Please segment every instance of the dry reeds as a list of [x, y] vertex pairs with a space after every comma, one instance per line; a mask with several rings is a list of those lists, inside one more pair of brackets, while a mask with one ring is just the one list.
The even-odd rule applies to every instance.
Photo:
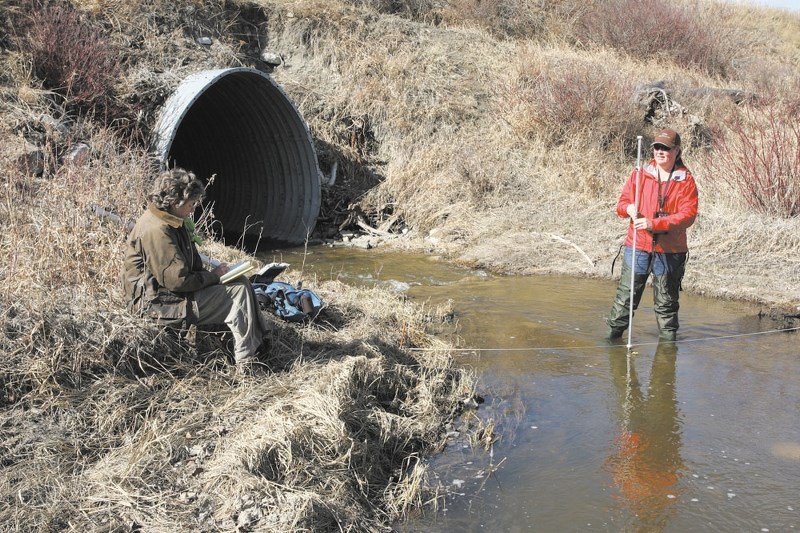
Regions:
[[[414, 508], [438, 503], [437, 487], [427, 479], [424, 456], [443, 444], [442, 426], [458, 412], [459, 399], [471, 395], [472, 376], [454, 366], [445, 345], [431, 337], [429, 328], [441, 311], [410, 305], [390, 293], [352, 289], [331, 281], [317, 287], [330, 306], [311, 326], [274, 323], [270, 361], [274, 374], [259, 382], [231, 371], [225, 335], [168, 332], [126, 314], [118, 287], [125, 223], [140, 215], [152, 165], [145, 146], [159, 107], [186, 74], [207, 68], [255, 64], [266, 47], [283, 55], [284, 65], [273, 74], [308, 120], [325, 170], [339, 164], [339, 180], [325, 195], [325, 219], [356, 203], [376, 227], [393, 220], [409, 232], [401, 244], [503, 272], [526, 274], [549, 272], [607, 277], [626, 226], [612, 211], [620, 185], [633, 167], [636, 134], [648, 138], [658, 127], [674, 126], [686, 135], [686, 161], [695, 172], [701, 192], [701, 214], [689, 235], [692, 255], [684, 287], [712, 295], [794, 305], [798, 299], [796, 190], [796, 131], [781, 116], [797, 115], [796, 16], [751, 17], [751, 8], [691, 2], [668, 6], [679, 31], [662, 35], [659, 54], [632, 45], [652, 41], [646, 11], [617, 22], [638, 41], [615, 42], [605, 30], [615, 21], [590, 16], [602, 2], [382, 2], [378, 1], [260, 0], [254, 2], [77, 0], [66, 3], [23, 0], [4, 3], [0, 87], [0, 224], [0, 348], [3, 352], [0, 443], [0, 524], [12, 531], [143, 529], [149, 531], [237, 529], [374, 531]], [[741, 177], [757, 173], [765, 192], [782, 183], [785, 197], [748, 198], [781, 209], [757, 214], [742, 209]], [[634, 88], [656, 82], [664, 94], [642, 106]], [[473, 443], [491, 447], [500, 420], [483, 427]], [[64, 9], [69, 23], [57, 28], [37, 8]], [[211, 254], [230, 261], [243, 253], [209, 242]], [[95, 205], [118, 213], [123, 224], [92, 215]], [[33, 20], [37, 31], [22, 33], [23, 22]], [[591, 29], [591, 42], [578, 38]]]
[[[3, 413], [0, 489], [5, 506], [0, 506], [0, 529], [17, 531], [143, 529], [151, 531], [252, 528], [303, 531], [375, 530], [419, 505], [436, 505], [436, 486], [425, 479], [424, 456], [444, 445], [443, 425], [457, 414], [459, 397], [470, 393], [472, 379], [466, 371], [454, 368], [445, 344], [427, 334], [432, 310], [422, 310], [389, 293], [351, 289], [334, 282], [317, 288], [330, 306], [309, 326], [274, 323], [270, 361], [274, 374], [259, 381], [235, 374], [225, 335], [170, 331], [127, 314], [119, 289], [126, 223], [141, 214], [152, 168], [148, 153], [135, 142], [88, 119], [56, 129], [41, 127], [38, 172], [22, 164], [13, 142], [2, 143], [4, 185], [0, 191], [0, 221], [6, 229], [0, 237], [0, 300], [2, 304], [0, 346], [5, 356], [0, 403]], [[2, 102], [24, 126], [38, 132], [47, 98], [24, 101], [12, 98]], [[243, 254], [210, 242], [211, 254], [228, 261]], [[115, 212], [120, 220], [95, 216], [95, 206]], [[80, 141], [90, 148], [80, 159], [69, 156]], [[430, 347], [433, 352], [415, 355], [407, 347]]]

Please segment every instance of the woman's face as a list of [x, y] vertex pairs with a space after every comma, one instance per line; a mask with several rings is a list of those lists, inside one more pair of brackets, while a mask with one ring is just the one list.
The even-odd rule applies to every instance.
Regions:
[[194, 210], [200, 205], [202, 199], [197, 199], [191, 200], [191, 199], [186, 201], [179, 206], [171, 206], [170, 213], [175, 216], [183, 219], [188, 217], [193, 214]]
[[668, 171], [672, 170], [676, 159], [679, 154], [680, 147], [677, 146], [670, 148], [665, 145], [659, 144], [655, 144], [653, 147], [656, 164], [661, 168]]

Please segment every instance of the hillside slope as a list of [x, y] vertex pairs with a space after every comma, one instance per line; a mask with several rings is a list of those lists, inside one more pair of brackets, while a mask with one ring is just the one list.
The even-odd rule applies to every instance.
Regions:
[[[685, 156], [701, 187], [701, 217], [690, 233], [692, 255], [686, 289], [780, 305], [798, 302], [798, 273], [790, 260], [795, 243], [797, 211], [764, 209], [764, 203], [797, 202], [797, 191], [787, 190], [786, 198], [753, 198], [746, 185], [757, 173], [756, 186], [765, 189], [792, 183], [798, 172], [798, 131], [780, 117], [797, 116], [800, 54], [798, 17], [790, 13], [708, 2], [677, 3], [659, 11], [664, 32], [645, 31], [638, 26], [651, 17], [647, 2], [580, 2], [569, 0], [538, 5], [501, 0], [493, 4], [467, 0], [407, 2], [339, 1], [180, 2], [168, 9], [165, 2], [83, 1], [73, 2], [103, 41], [81, 51], [112, 50], [116, 79], [101, 78], [102, 61], [76, 65], [96, 72], [83, 91], [68, 86], [76, 95], [107, 87], [115, 96], [52, 99], [65, 91], [51, 70], [30, 70], [30, 54], [13, 46], [39, 42], [33, 61], [68, 59], [48, 56], [48, 38], [63, 47], [79, 40], [75, 35], [42, 31], [47, 23], [40, 15], [10, 17], [26, 35], [7, 36], [5, 126], [12, 142], [45, 145], [57, 161], [75, 142], [91, 141], [100, 109], [106, 129], [145, 145], [160, 106], [184, 76], [202, 69], [244, 65], [271, 71], [308, 120], [325, 175], [337, 164], [337, 185], [325, 191], [317, 237], [329, 238], [364, 211], [366, 224], [410, 236], [397, 244], [436, 252], [495, 271], [519, 274], [554, 272], [607, 277], [626, 225], [612, 213], [618, 190], [636, 160], [635, 137], [642, 134], [646, 149], [655, 129], [670, 125], [685, 134]], [[129, 219], [139, 210], [139, 191], [120, 199], [114, 192], [106, 203]], [[78, 119], [68, 134], [51, 135], [41, 116]], [[759, 164], [752, 150], [781, 154], [782, 161]], [[275, 70], [263, 61], [264, 53], [283, 58]], [[92, 142], [94, 154], [113, 148]], [[762, 137], [759, 147], [747, 144], [752, 136]], [[614, 20], [614, 11], [627, 13], [624, 20]], [[753, 263], [754, 272], [743, 272], [742, 265]], [[11, 2], [22, 7], [35, 1]]]
[[[0, 3], [0, 169], [4, 177], [0, 197], [0, 279], [3, 425], [0, 429], [0, 527], [7, 531], [216, 530], [378, 531], [441, 496], [422, 459], [446, 444], [446, 429], [473, 394], [474, 378], [454, 364], [447, 347], [432, 335], [450, 311], [421, 309], [395, 295], [328, 284], [319, 289], [330, 305], [323, 320], [305, 325], [274, 324], [270, 361], [275, 373], [261, 382], [235, 375], [219, 337], [177, 338], [126, 313], [118, 285], [125, 231], [119, 224], [92, 215], [98, 204], [131, 221], [141, 212], [152, 169], [149, 137], [161, 106], [186, 75], [205, 69], [244, 65], [270, 72], [308, 120], [324, 174], [338, 168], [336, 184], [326, 189], [315, 239], [337, 238], [341, 230], [379, 229], [383, 245], [420, 250], [497, 272], [608, 277], [626, 226], [613, 212], [618, 190], [636, 162], [636, 135], [648, 142], [658, 127], [673, 126], [685, 136], [685, 159], [698, 177], [702, 211], [690, 234], [691, 255], [684, 288], [713, 296], [742, 298], [794, 314], [800, 301], [800, 189], [800, 17], [783, 12], [695, 0], [564, 0], [551, 2], [452, 0], [6, 0]], [[247, 254], [209, 239], [203, 250], [225, 261]], [[491, 443], [490, 429], [463, 427]]]

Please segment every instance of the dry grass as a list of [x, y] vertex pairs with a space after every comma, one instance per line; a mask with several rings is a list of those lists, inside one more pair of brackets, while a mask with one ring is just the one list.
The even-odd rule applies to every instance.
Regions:
[[607, 0], [599, 2], [590, 2], [577, 21], [574, 39], [581, 44], [612, 48], [636, 58], [654, 58], [665, 63], [672, 62], [689, 71], [697, 70], [713, 76], [727, 77], [741, 51], [736, 32], [731, 32], [731, 25], [726, 23], [732, 10], [721, 3], [673, 2], [666, 4], [653, 0]]
[[[19, 99], [20, 91], [8, 91], [2, 105], [28, 131], [38, 132], [44, 165], [40, 177], [19, 168], [12, 123], [4, 125], [0, 221], [6, 229], [0, 239], [1, 348], [7, 360], [0, 376], [4, 422], [0, 435], [3, 474], [0, 478], [0, 529], [12, 531], [144, 529], [150, 531], [244, 529], [252, 527], [298, 531], [373, 531], [416, 508], [438, 504], [437, 485], [427, 479], [423, 457], [444, 445], [443, 427], [457, 414], [460, 399], [470, 394], [473, 380], [465, 370], [455, 368], [446, 346], [427, 333], [441, 312], [416, 307], [387, 292], [355, 290], [332, 282], [317, 288], [330, 307], [310, 326], [274, 323], [270, 361], [275, 373], [260, 382], [234, 374], [225, 338], [191, 335], [185, 340], [126, 313], [118, 286], [125, 231], [120, 223], [92, 215], [94, 205], [114, 210], [125, 222], [140, 214], [152, 164], [145, 150], [113, 131], [86, 121], [65, 132], [48, 128], [39, 117], [47, 96]], [[80, 139], [92, 146], [88, 160], [71, 164], [64, 158]], [[244, 253], [211, 242], [203, 251], [224, 260], [240, 258]], [[415, 356], [406, 348], [422, 346], [435, 351]]]
[[[183, 339], [126, 313], [118, 287], [124, 232], [120, 224], [91, 215], [93, 205], [114, 206], [125, 221], [140, 213], [149, 165], [146, 155], [134, 148], [115, 153], [121, 145], [106, 129], [93, 132], [93, 165], [61, 166], [45, 179], [17, 174], [1, 189], [0, 220], [7, 229], [0, 240], [3, 260], [1, 289], [4, 366], [2, 377], [2, 461], [0, 522], [12, 531], [74, 530], [97, 531], [137, 525], [149, 531], [260, 527], [297, 531], [371, 531], [421, 505], [436, 505], [436, 485], [425, 480], [424, 455], [444, 445], [443, 424], [455, 416], [461, 398], [471, 393], [472, 379], [466, 371], [454, 368], [446, 346], [426, 332], [443, 312], [418, 308], [388, 292], [356, 290], [332, 281], [317, 289], [330, 306], [311, 326], [274, 323], [270, 363], [276, 373], [260, 381], [235, 375], [225, 341], [214, 336]], [[243, 255], [214, 244], [208, 250], [224, 260]], [[416, 357], [405, 348], [422, 346], [435, 350]]]
[[[578, 142], [603, 152], [609, 147], [630, 138], [642, 125], [633, 96], [636, 83], [632, 71], [622, 70], [623, 61], [612, 53], [605, 52], [568, 54], [561, 50], [519, 47], [513, 78], [501, 89], [498, 112], [521, 139], [539, 139], [549, 148], [570, 142]], [[595, 124], [602, 124], [604, 129], [600, 132]]]
[[[567, 1], [554, 3], [545, 12], [554, 33], [510, 40], [495, 39], [496, 28], [484, 29], [452, 17], [455, 10], [437, 26], [381, 17], [344, 24], [307, 21], [281, 25], [274, 28], [276, 47], [305, 52], [286, 56], [293, 68], [275, 73], [296, 97], [314, 132], [342, 149], [328, 151], [324, 157], [359, 162], [378, 173], [379, 186], [370, 188], [360, 203], [376, 226], [399, 215], [396, 226], [413, 228], [418, 241], [401, 243], [502, 272], [531, 273], [553, 272], [607, 277], [625, 228], [612, 211], [619, 188], [635, 163], [635, 135], [644, 135], [645, 147], [657, 128], [672, 126], [684, 133], [686, 161], [696, 171], [701, 190], [701, 221], [690, 231], [691, 242], [708, 243], [706, 228], [738, 224], [751, 214], [714, 207], [716, 199], [706, 161], [716, 157], [717, 142], [723, 138], [725, 118], [756, 101], [792, 98], [796, 92], [797, 60], [779, 37], [796, 23], [792, 15], [783, 18], [770, 11], [762, 26], [740, 23], [750, 8], [693, 2], [673, 8], [691, 10], [691, 27], [712, 38], [707, 58], [727, 58], [721, 69], [712, 60], [700, 69], [701, 58], [666, 62], [657, 54], [638, 54], [610, 47], [586, 49], [569, 45], [586, 7]], [[719, 263], [714, 256], [695, 249], [686, 289], [786, 306], [800, 299], [796, 288], [782, 294], [784, 279], [791, 278], [791, 249], [777, 243], [769, 252], [783, 259], [762, 264], [757, 284], [738, 293], [718, 290], [718, 276], [735, 278], [741, 273], [733, 263]], [[368, 125], [368, 139], [354, 156], [352, 133], [348, 116]], [[354, 195], [362, 195], [367, 184], [356, 172], [340, 174], [342, 188], [352, 182]], [[636, 101], [639, 88], [657, 83], [665, 89], [651, 101]], [[766, 226], [794, 223], [770, 217], [761, 221]], [[748, 257], [761, 254], [761, 249], [751, 248], [738, 251]], [[731, 95], [738, 90], [746, 97], [737, 105]], [[777, 145], [791, 159], [793, 145]], [[312, 46], [303, 46], [302, 35]]]
[[[3, 31], [0, 84], [0, 224], [0, 279], [3, 425], [0, 429], [0, 521], [8, 531], [144, 529], [148, 531], [261, 529], [308, 531], [376, 531], [399, 516], [438, 502], [437, 486], [426, 477], [424, 456], [443, 445], [442, 427], [458, 413], [459, 400], [471, 394], [472, 378], [429, 333], [444, 310], [415, 307], [386, 292], [356, 290], [329, 281], [318, 288], [331, 307], [310, 327], [274, 323], [271, 360], [275, 373], [259, 382], [232, 373], [225, 338], [203, 335], [181, 339], [127, 315], [117, 287], [125, 234], [119, 224], [91, 215], [94, 205], [112, 209], [127, 222], [140, 214], [151, 166], [145, 144], [159, 107], [186, 74], [206, 68], [255, 64], [262, 48], [282, 53], [285, 63], [274, 74], [310, 123], [324, 170], [340, 165], [336, 188], [326, 192], [323, 218], [333, 224], [345, 205], [358, 202], [371, 223], [410, 228], [409, 237], [395, 243], [497, 271], [527, 275], [553, 273], [607, 277], [626, 227], [612, 212], [618, 189], [635, 162], [635, 137], [672, 125], [686, 135], [686, 160], [698, 176], [702, 213], [690, 233], [691, 258], [685, 285], [689, 290], [781, 306], [796, 305], [800, 298], [796, 252], [800, 230], [796, 212], [752, 211], [734, 174], [744, 166], [768, 188], [796, 166], [797, 140], [789, 123], [762, 119], [798, 114], [797, 16], [695, 1], [673, 7], [694, 10], [689, 28], [712, 39], [701, 55], [672, 60], [605, 41], [577, 42], [593, 2], [408, 2], [265, 0], [244, 3], [213, 0], [72, 1], [80, 16], [74, 19], [122, 54], [118, 79], [82, 95], [43, 78], [19, 32]], [[777, 174], [735, 158], [753, 150], [785, 156]], [[4, 31], [40, 1], [14, 0], [0, 14]], [[204, 251], [226, 261], [246, 253], [210, 242]], [[491, 446], [498, 421], [489, 421], [473, 438], [476, 445]], [[642, 102], [638, 89], [656, 82], [664, 89]], [[750, 147], [754, 123], [770, 143]], [[91, 112], [106, 103], [121, 111], [110, 117]], [[90, 149], [85, 158], [70, 162], [82, 143]], [[214, 39], [210, 48], [194, 42], [201, 35]], [[423, 356], [408, 347], [437, 348]], [[734, 101], [733, 90], [742, 90], [748, 97]]]
[[484, 2], [480, 0], [455, 0], [447, 3], [441, 8], [441, 18], [444, 23], [456, 25], [472, 25], [485, 28], [490, 32], [501, 37], [524, 38], [544, 37], [552, 31], [552, 27], [547, 24], [552, 21], [545, 3], [533, 2], [522, 0], [499, 0], [495, 2]]
[[[460, 399], [470, 395], [472, 379], [464, 370], [454, 368], [445, 346], [424, 333], [429, 321], [438, 315], [425, 313], [387, 292], [352, 289], [333, 281], [321, 285], [318, 292], [332, 305], [310, 326], [274, 323], [270, 363], [276, 373], [259, 379], [236, 376], [224, 343], [215, 338], [184, 341], [121, 311], [119, 299], [96, 290], [86, 298], [62, 290], [49, 294], [49, 303], [30, 293], [2, 316], [6, 362], [3, 375], [2, 474], [0, 492], [7, 506], [0, 508], [0, 521], [15, 531], [37, 531], [69, 528], [92, 532], [136, 525], [149, 531], [207, 530], [257, 527], [289, 531], [381, 531], [381, 525], [423, 505], [437, 504], [437, 486], [427, 481], [422, 457], [444, 445], [443, 423], [456, 415]], [[417, 357], [402, 347], [442, 348]], [[109, 298], [104, 304], [91, 300], [102, 296]]]

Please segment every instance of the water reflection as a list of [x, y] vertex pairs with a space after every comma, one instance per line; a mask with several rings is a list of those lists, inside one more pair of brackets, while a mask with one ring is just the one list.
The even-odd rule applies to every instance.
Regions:
[[[757, 306], [682, 294], [682, 341], [676, 344], [657, 344], [658, 332], [653, 321], [638, 321], [633, 335], [637, 351], [628, 370], [625, 345], [610, 346], [602, 341], [613, 281], [548, 277], [517, 278], [496, 276], [434, 261], [429, 256], [346, 249], [314, 249], [307, 252], [284, 251], [261, 259], [288, 261], [312, 288], [317, 280], [337, 279], [351, 284], [402, 287], [405, 295], [427, 305], [451, 301], [463, 347], [457, 361], [478, 371], [478, 389], [487, 400], [475, 414], [483, 420], [492, 420], [501, 438], [489, 452], [469, 444], [466, 437], [456, 438], [443, 453], [430, 458], [431, 475], [447, 494], [443, 508], [398, 525], [398, 530], [418, 533], [550, 531], [800, 531], [800, 505], [797, 488], [800, 477], [800, 371], [796, 333], [773, 333], [774, 323], [759, 318]], [[486, 471], [503, 461], [488, 481]]]
[[678, 496], [678, 484], [683, 463], [680, 453], [681, 443], [680, 425], [675, 385], [678, 344], [670, 342], [658, 343], [652, 363], [649, 385], [645, 394], [636, 369], [640, 360], [623, 348], [611, 352], [610, 367], [616, 391], [619, 430], [606, 463], [623, 504], [629, 509], [632, 519], [631, 530], [647, 532], [665, 531]]

